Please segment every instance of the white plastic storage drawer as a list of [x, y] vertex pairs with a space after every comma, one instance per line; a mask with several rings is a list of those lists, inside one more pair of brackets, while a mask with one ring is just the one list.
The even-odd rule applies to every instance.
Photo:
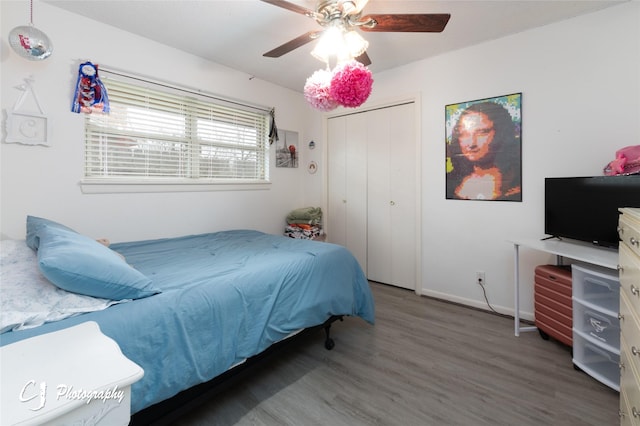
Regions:
[[620, 355], [607, 350], [591, 342], [578, 334], [574, 334], [573, 359], [573, 363], [578, 367], [590, 375], [606, 385], [618, 391], [620, 387], [620, 372], [619, 367]]
[[618, 276], [615, 271], [602, 269], [587, 269], [577, 265], [572, 265], [573, 297], [583, 301], [591, 303], [598, 306], [603, 309], [617, 313], [619, 310], [619, 288], [620, 286]]
[[582, 304], [578, 300], [574, 299], [573, 310], [573, 329], [579, 331], [597, 341], [616, 349], [620, 348], [620, 330], [619, 319], [615, 316], [609, 315], [591, 307]]

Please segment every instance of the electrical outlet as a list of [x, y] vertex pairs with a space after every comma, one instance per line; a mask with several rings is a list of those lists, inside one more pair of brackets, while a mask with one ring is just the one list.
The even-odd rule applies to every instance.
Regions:
[[485, 273], [482, 271], [477, 271], [476, 274], [476, 282], [480, 285], [486, 285], [485, 277]]

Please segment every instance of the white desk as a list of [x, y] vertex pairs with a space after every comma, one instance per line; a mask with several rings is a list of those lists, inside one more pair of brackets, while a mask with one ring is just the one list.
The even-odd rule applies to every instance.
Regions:
[[587, 243], [554, 239], [545, 240], [528, 239], [524, 240], [517, 240], [511, 241], [514, 246], [514, 296], [515, 300], [514, 307], [515, 336], [519, 336], [520, 331], [533, 331], [538, 329], [535, 327], [520, 327], [519, 299], [519, 289], [520, 285], [519, 278], [520, 273], [519, 250], [520, 246], [556, 255], [558, 259], [557, 263], [562, 265], [562, 258], [566, 257], [575, 260], [616, 270], [618, 263], [618, 254], [617, 250], [596, 247]]
[[2, 378], [0, 382], [1, 407], [0, 424], [5, 425], [98, 425], [128, 425], [130, 420], [130, 385], [143, 377], [143, 370], [123, 355], [115, 341], [101, 333], [98, 324], [94, 322], [86, 322], [69, 328], [16, 342], [0, 348]]

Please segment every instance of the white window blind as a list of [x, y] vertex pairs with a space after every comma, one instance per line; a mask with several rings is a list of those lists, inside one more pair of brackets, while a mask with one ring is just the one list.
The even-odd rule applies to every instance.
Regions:
[[268, 141], [269, 111], [224, 100], [183, 89], [137, 79], [108, 74], [101, 70], [101, 79], [107, 90], [110, 106], [110, 114], [88, 114], [85, 120], [85, 179], [109, 182], [156, 183], [251, 183], [268, 181]]

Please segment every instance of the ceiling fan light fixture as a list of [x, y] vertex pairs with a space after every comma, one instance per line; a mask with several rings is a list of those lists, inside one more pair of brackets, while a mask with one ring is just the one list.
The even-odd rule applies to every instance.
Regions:
[[344, 27], [338, 26], [332, 26], [327, 29], [319, 39], [311, 54], [317, 59], [328, 65], [331, 58], [335, 58], [336, 62], [339, 63], [353, 59], [363, 54], [368, 47], [369, 43], [357, 32], [352, 30], [347, 32]]
[[344, 41], [351, 56], [351, 58], [355, 58], [363, 54], [367, 49], [369, 45], [368, 41], [363, 38], [357, 31], [351, 30], [344, 35]]
[[368, 2], [368, 0], [341, 0], [340, 5], [344, 13], [349, 14], [356, 14], [362, 11]]
[[318, 40], [314, 48], [311, 53], [315, 58], [325, 63], [329, 63], [331, 57], [341, 58], [345, 54], [346, 46], [344, 39], [343, 29], [336, 26], [331, 26], [325, 30]]

